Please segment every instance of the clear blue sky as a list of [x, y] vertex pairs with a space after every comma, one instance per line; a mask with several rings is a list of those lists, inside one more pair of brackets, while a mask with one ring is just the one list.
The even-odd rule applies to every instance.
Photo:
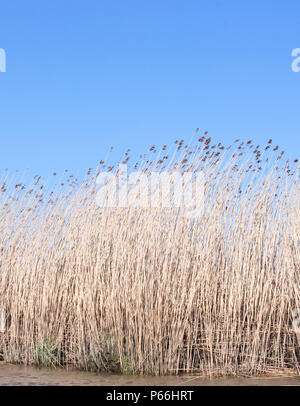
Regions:
[[300, 156], [300, 73], [291, 72], [292, 49], [300, 47], [300, 0], [93, 0], [15, 0], [0, 2], [0, 47], [7, 52], [7, 73], [0, 73], [0, 168], [21, 169], [29, 168], [45, 175], [68, 168], [81, 171], [94, 166], [105, 156], [110, 146], [114, 145], [120, 153], [129, 148], [140, 154], [153, 144], [169, 144], [177, 138], [189, 140], [197, 126], [218, 142], [229, 143], [236, 138], [256, 140], [258, 144], [271, 138], [292, 158]]

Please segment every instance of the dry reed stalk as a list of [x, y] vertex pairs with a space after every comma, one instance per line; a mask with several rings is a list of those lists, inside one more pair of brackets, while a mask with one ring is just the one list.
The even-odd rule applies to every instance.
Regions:
[[[235, 150], [212, 144], [212, 139], [202, 136], [197, 145], [185, 145], [183, 141], [176, 141], [176, 150], [168, 152], [165, 145], [154, 158], [155, 145], [134, 167], [146, 173], [155, 170], [203, 171], [205, 175], [205, 202], [201, 218], [193, 222], [160, 209], [101, 209], [95, 202], [95, 179], [98, 171], [107, 164], [102, 160], [96, 170], [89, 169], [87, 178], [79, 185], [70, 177], [60, 181], [51, 195], [38, 177], [23, 192], [22, 184], [14, 188], [7, 175], [1, 181], [0, 188], [0, 308], [5, 310], [7, 329], [0, 336], [1, 351], [5, 361], [30, 364], [42, 362], [38, 352], [47, 351], [45, 339], [53, 352], [57, 365], [73, 365], [79, 368], [118, 371], [141, 374], [198, 373], [209, 375], [250, 375], [288, 368], [298, 373], [299, 347], [296, 334], [291, 328], [293, 309], [300, 307], [300, 241], [299, 168], [297, 162], [282, 164], [282, 154], [275, 156], [278, 147], [261, 150], [250, 141], [246, 144], [238, 142]], [[129, 162], [128, 150], [121, 162]]]

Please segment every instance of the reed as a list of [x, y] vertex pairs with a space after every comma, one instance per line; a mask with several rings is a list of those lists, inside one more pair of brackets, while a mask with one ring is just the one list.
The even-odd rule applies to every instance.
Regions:
[[[90, 168], [85, 178], [80, 182], [67, 172], [60, 178], [55, 172], [56, 186], [52, 191], [37, 175], [29, 186], [9, 175], [2, 177], [0, 184], [0, 308], [6, 312], [6, 331], [0, 334], [0, 343], [3, 359], [12, 363], [41, 364], [44, 358], [53, 365], [72, 365], [78, 368], [138, 374], [176, 374], [184, 372], [208, 375], [251, 375], [286, 369], [299, 373], [299, 345], [293, 323], [296, 308], [300, 308], [300, 198], [298, 161], [284, 161], [284, 154], [269, 140], [265, 147], [255, 146], [252, 141], [242, 142], [237, 139], [233, 146], [214, 145], [206, 133], [191, 145], [177, 139], [173, 147], [152, 148], [131, 167], [144, 172], [173, 170], [203, 172], [205, 176], [205, 199], [200, 218], [192, 221], [159, 209], [102, 209], [95, 201], [97, 190], [96, 177], [100, 170], [117, 171], [117, 167], [109, 166], [102, 159], [96, 169]], [[129, 150], [119, 162], [130, 163]]]

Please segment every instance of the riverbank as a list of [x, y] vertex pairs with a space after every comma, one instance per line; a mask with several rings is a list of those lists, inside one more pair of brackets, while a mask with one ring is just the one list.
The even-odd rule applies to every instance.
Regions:
[[197, 376], [186, 375], [182, 376], [164, 376], [160, 377], [148, 376], [128, 376], [112, 374], [99, 374], [91, 372], [84, 372], [71, 369], [50, 369], [24, 366], [0, 363], [0, 386], [246, 386], [300, 386], [300, 377], [294, 376], [265, 376], [261, 377], [215, 378], [210, 379]]

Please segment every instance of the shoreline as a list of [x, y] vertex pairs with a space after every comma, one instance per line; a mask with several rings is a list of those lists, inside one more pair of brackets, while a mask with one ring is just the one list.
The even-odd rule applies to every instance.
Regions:
[[72, 368], [62, 368], [50, 369], [44, 367], [16, 365], [0, 361], [0, 386], [300, 386], [300, 377], [295, 374], [281, 374], [285, 371], [278, 371], [279, 375], [274, 375], [274, 373], [267, 375], [248, 377], [226, 377], [212, 378], [188, 374], [176, 376], [146, 376], [124, 375], [79, 371]]

